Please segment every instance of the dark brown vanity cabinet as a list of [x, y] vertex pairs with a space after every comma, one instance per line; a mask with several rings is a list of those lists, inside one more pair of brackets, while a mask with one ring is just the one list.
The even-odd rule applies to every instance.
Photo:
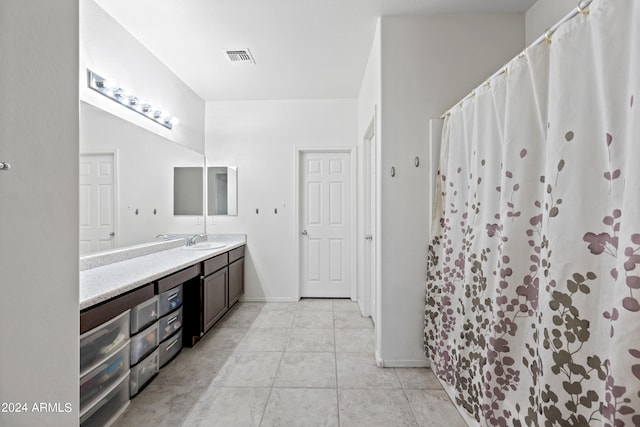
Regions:
[[229, 307], [236, 303], [244, 293], [244, 251], [245, 247], [243, 246], [235, 249], [229, 252], [229, 282], [228, 303]]
[[185, 323], [184, 344], [190, 346], [195, 345], [204, 334], [218, 321], [224, 316], [232, 305], [237, 302], [240, 297], [244, 292], [244, 245], [225, 253], [218, 255], [206, 260], [202, 264], [202, 273], [198, 288], [192, 286], [185, 289], [185, 314]]
[[202, 292], [202, 311], [201, 334], [205, 333], [227, 312], [229, 307], [228, 300], [228, 290], [229, 278], [228, 271], [229, 253], [227, 252], [208, 259], [203, 262]]
[[203, 300], [203, 324], [202, 333], [206, 332], [228, 311], [228, 269], [226, 266], [216, 272], [202, 278]]

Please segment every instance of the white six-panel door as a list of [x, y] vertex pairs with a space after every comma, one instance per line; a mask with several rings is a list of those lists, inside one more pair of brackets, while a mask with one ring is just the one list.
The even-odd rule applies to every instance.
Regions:
[[115, 233], [114, 208], [115, 201], [114, 160], [113, 154], [83, 154], [80, 158], [80, 240], [80, 255], [106, 250], [114, 248]]
[[301, 280], [300, 297], [347, 297], [351, 296], [352, 274], [351, 262], [352, 216], [352, 194], [351, 161], [349, 152], [302, 152], [300, 160], [300, 216]]

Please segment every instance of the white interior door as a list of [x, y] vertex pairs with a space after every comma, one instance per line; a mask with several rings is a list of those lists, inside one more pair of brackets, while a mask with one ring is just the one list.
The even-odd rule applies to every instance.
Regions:
[[365, 148], [364, 169], [364, 189], [365, 193], [364, 198], [364, 252], [363, 256], [364, 266], [364, 273], [365, 309], [364, 315], [370, 315], [375, 324], [376, 302], [377, 298], [376, 283], [376, 245], [375, 241], [376, 213], [376, 154], [375, 135], [373, 126], [370, 126], [370, 132], [367, 133], [364, 143]]
[[106, 154], [81, 154], [80, 159], [80, 255], [111, 249], [115, 247], [115, 197], [114, 156], [111, 152]]
[[350, 297], [352, 281], [351, 255], [352, 235], [352, 197], [351, 160], [349, 152], [302, 152], [300, 160], [300, 214], [301, 282], [300, 297]]

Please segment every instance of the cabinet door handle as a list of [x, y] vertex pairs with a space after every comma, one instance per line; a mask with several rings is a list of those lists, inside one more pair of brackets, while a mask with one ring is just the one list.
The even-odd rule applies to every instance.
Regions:
[[303, 229], [301, 233], [301, 234], [305, 236], [309, 234], [308, 233], [306, 229]]
[[177, 320], [179, 316], [177, 315], [167, 321], [167, 325], [171, 325], [173, 323]]
[[165, 351], [169, 351], [172, 347], [176, 345], [178, 341], [177, 337], [169, 346], [167, 346]]
[[371, 241], [373, 237], [371, 234], [366, 235], [364, 236], [365, 240], [367, 240]]
[[8, 163], [4, 162], [0, 162], [0, 171], [5, 170], [9, 170], [11, 167], [12, 166]]

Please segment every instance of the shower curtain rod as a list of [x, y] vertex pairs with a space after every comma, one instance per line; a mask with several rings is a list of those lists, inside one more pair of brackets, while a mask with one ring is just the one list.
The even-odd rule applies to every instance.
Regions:
[[550, 28], [543, 34], [527, 47], [519, 54], [508, 62], [502, 67], [453, 106], [440, 116], [441, 119], [446, 118], [454, 108], [461, 105], [469, 99], [474, 97], [477, 89], [488, 84], [491, 80], [500, 75], [507, 72], [507, 68], [512, 62], [525, 54], [526, 50], [536, 46], [545, 41], [551, 44], [551, 37], [553, 34], [561, 25], [570, 20], [579, 14], [588, 15], [589, 12], [588, 8], [594, 0], [581, 0], [577, 7], [571, 11], [564, 17]]

